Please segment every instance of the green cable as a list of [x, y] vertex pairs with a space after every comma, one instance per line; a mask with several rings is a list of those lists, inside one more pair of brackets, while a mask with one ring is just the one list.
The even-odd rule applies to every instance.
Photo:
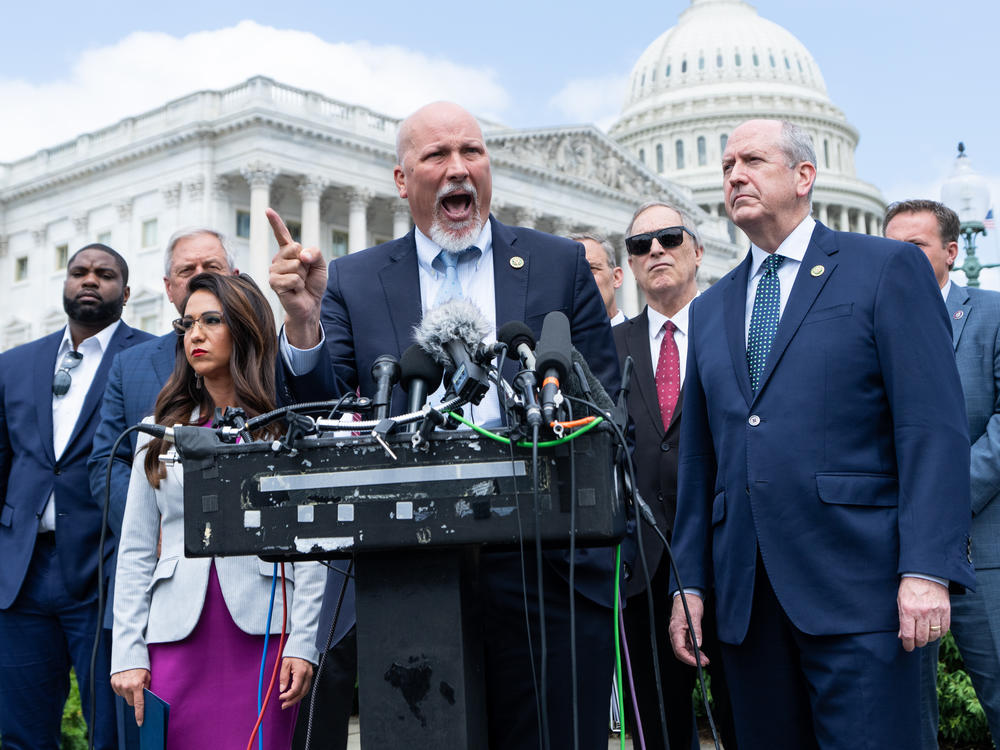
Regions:
[[[593, 421], [559, 439], [539, 442], [537, 447], [544, 448], [551, 447], [563, 444], [594, 428], [603, 421], [603, 417], [596, 417]], [[510, 439], [487, 430], [475, 424], [454, 412], [448, 412], [449, 416], [472, 429], [481, 435], [506, 445], [512, 444]], [[515, 446], [528, 448], [532, 447], [532, 442], [520, 441]]]
[[619, 620], [620, 608], [620, 585], [621, 561], [620, 556], [621, 552], [620, 544], [616, 546], [615, 560], [614, 609], [615, 659], [615, 672], [616, 672], [620, 727], [620, 744], [621, 750], [625, 750], [625, 714], [622, 665], [620, 642]]

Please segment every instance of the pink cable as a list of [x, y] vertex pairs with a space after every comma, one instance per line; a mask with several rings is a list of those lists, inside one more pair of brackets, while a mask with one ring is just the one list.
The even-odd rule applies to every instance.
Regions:
[[643, 730], [636, 695], [624, 622], [623, 611], [623, 604], [621, 600], [619, 602], [619, 626], [620, 630], [625, 664], [628, 681], [636, 723], [636, 733], [638, 737], [639, 745], [640, 750], [645, 750], [645, 744]]

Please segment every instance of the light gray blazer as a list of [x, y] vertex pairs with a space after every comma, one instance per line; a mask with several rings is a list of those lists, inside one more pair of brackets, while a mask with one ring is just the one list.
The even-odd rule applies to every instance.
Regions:
[[[140, 435], [133, 465], [118, 552], [115, 594], [111, 674], [134, 668], [150, 669], [147, 644], [179, 641], [190, 634], [199, 620], [206, 594], [211, 564], [214, 560], [227, 609], [238, 627], [246, 633], [262, 635], [265, 631], [273, 565], [253, 556], [202, 558], [185, 558], [183, 552], [183, 468], [179, 463], [167, 468], [167, 475], [156, 490], [149, 484], [144, 471], [145, 453], [138, 453], [151, 438]], [[326, 576], [324, 567], [316, 562], [285, 564], [289, 619], [284, 655], [317, 663], [316, 632]], [[282, 611], [280, 579], [275, 594], [270, 633], [280, 634]], [[162, 548], [158, 559], [156, 550], [162, 523]]]
[[957, 364], [964, 394], [971, 441], [971, 456], [972, 562], [977, 569], [1000, 567], [1000, 473], [1000, 293], [961, 286], [953, 282], [945, 304], [951, 317]]

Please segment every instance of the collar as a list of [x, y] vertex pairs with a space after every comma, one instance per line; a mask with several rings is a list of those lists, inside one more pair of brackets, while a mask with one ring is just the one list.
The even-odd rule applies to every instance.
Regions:
[[[800, 223], [785, 239], [776, 250], [775, 254], [783, 256], [787, 259], [801, 263], [810, 242], [816, 223], [811, 215], [807, 215]], [[764, 261], [770, 254], [751, 243], [751, 251], [753, 256], [750, 278], [758, 274]]]
[[[107, 349], [111, 339], [121, 323], [120, 318], [113, 323], [103, 329], [96, 334], [81, 341], [80, 346], [89, 341], [94, 341], [98, 347], [102, 355]], [[57, 358], [67, 351], [73, 349], [71, 336], [68, 325], [64, 329], [64, 334], [57, 352]]]
[[949, 278], [944, 287], [942, 287], [941, 291], [944, 299], [947, 300], [947, 299], [952, 287], [952, 282]]
[[669, 319], [681, 334], [687, 335], [688, 331], [689, 309], [691, 302], [694, 298], [691, 299], [673, 316], [669, 318], [661, 313], [655, 310], [647, 305], [647, 313], [649, 329], [649, 335], [651, 339], [656, 338], [660, 333], [665, 322]]
[[[433, 261], [443, 249], [421, 232], [419, 228], [414, 227], [418, 265], [426, 272], [430, 274], [440, 273], [433, 265]], [[488, 218], [473, 245], [479, 248], [481, 252], [479, 259], [474, 262], [477, 270], [482, 262], [490, 256], [492, 249], [492, 228], [491, 223]]]

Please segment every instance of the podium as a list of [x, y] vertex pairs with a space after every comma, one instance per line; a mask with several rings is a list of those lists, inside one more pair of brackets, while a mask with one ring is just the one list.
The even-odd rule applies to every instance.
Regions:
[[[388, 436], [389, 451], [368, 435], [298, 440], [292, 453], [274, 451], [270, 443], [224, 444], [204, 436], [188, 445], [177, 435], [185, 476], [185, 553], [188, 557], [255, 554], [270, 562], [355, 557], [356, 595], [362, 747], [413, 750], [436, 744], [451, 748], [486, 748], [485, 688], [478, 588], [479, 551], [533, 547], [536, 533], [546, 548], [569, 547], [571, 508], [578, 547], [615, 545], [626, 533], [626, 514], [614, 467], [614, 434], [604, 424], [565, 444], [539, 450], [538, 466], [532, 464], [530, 449], [504, 444], [468, 431], [434, 432], [425, 450], [413, 449], [407, 435]], [[575, 482], [570, 482], [570, 448], [574, 451]], [[538, 514], [532, 487], [538, 473]]]

